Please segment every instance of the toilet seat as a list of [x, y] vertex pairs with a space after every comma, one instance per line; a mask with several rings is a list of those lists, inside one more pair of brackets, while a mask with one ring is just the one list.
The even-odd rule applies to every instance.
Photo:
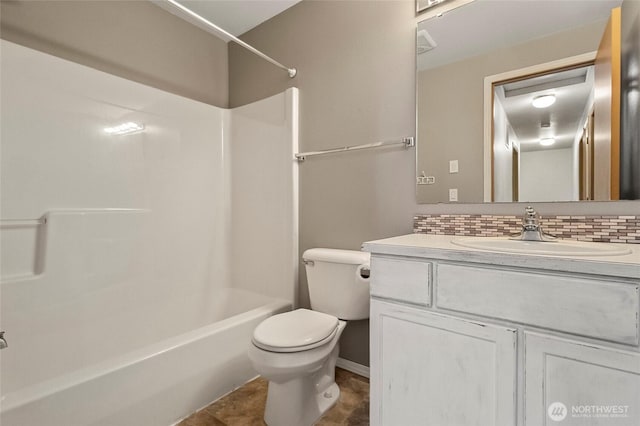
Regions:
[[285, 353], [306, 351], [323, 345], [332, 340], [338, 330], [338, 319], [334, 316], [306, 309], [298, 309], [293, 311], [275, 315], [263, 321], [254, 331], [252, 340], [255, 346], [271, 352]]

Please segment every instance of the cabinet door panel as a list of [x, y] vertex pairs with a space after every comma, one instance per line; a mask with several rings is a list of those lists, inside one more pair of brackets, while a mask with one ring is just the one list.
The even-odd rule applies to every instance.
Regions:
[[529, 426], [551, 425], [560, 424], [568, 426], [580, 425], [603, 426], [636, 426], [640, 424], [640, 353], [618, 350], [526, 331], [525, 336], [525, 424]]
[[515, 425], [516, 357], [517, 330], [467, 320], [374, 300], [372, 301], [371, 420], [372, 425], [393, 425], [510, 426]]

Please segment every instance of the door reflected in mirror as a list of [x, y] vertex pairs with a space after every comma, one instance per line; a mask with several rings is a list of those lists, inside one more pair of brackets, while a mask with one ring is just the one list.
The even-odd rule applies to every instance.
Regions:
[[[620, 193], [620, 67], [621, 57], [620, 0], [589, 0], [542, 2], [522, 2], [487, 0], [476, 0], [470, 3], [421, 22], [417, 29], [417, 199], [419, 203], [449, 202], [452, 188], [457, 190], [458, 202], [477, 203], [482, 202], [606, 200], [623, 198]], [[637, 169], [640, 165], [635, 161], [630, 164]], [[540, 105], [545, 100], [553, 104]]]

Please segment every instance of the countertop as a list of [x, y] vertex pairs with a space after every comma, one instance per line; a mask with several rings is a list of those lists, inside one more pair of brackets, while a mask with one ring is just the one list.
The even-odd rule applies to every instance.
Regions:
[[417, 234], [409, 234], [400, 236], [362, 243], [362, 249], [375, 255], [390, 255], [438, 260], [443, 261], [459, 261], [513, 267], [520, 267], [542, 269], [553, 271], [570, 272], [623, 278], [640, 279], [640, 244], [624, 244], [632, 250], [630, 254], [614, 256], [573, 256], [529, 254], [496, 252], [464, 247], [452, 244], [451, 240], [464, 237], [455, 236]]

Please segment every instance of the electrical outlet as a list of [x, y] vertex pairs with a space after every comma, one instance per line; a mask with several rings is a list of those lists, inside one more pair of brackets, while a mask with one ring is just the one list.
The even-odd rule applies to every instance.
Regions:
[[416, 180], [417, 185], [431, 185], [435, 183], [435, 177], [433, 176], [418, 176], [417, 175]]
[[456, 202], [458, 201], [458, 191], [455, 187], [454, 189], [449, 189], [449, 201]]

